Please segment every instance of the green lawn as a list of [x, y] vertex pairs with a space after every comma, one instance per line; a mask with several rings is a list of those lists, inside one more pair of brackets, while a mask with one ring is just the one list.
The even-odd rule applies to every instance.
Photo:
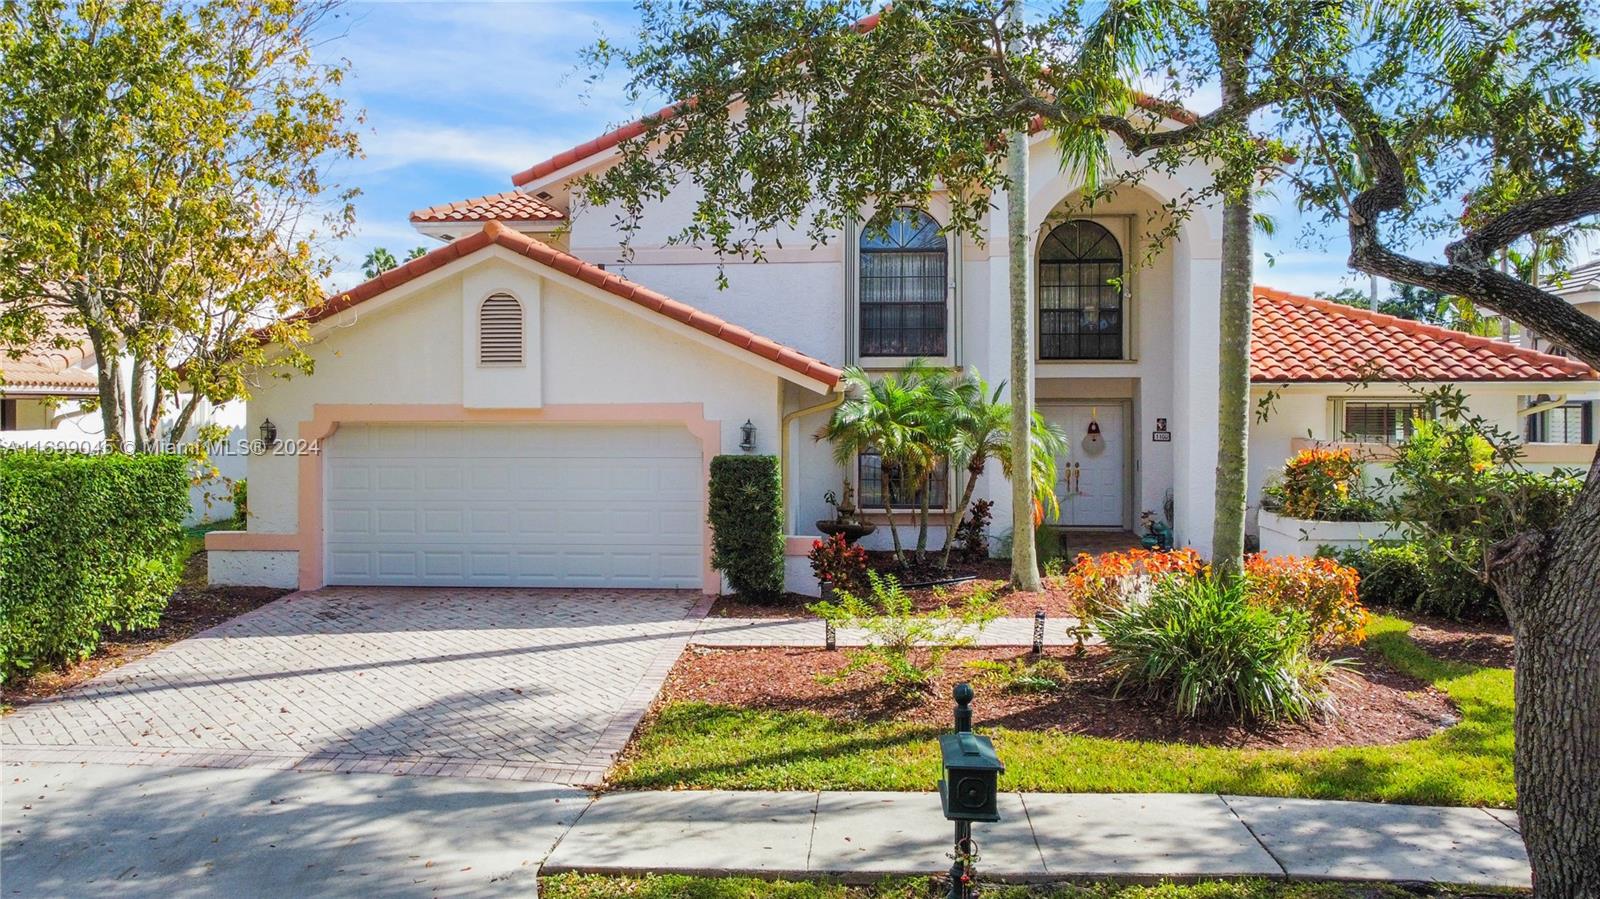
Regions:
[[[989, 730], [1008, 769], [1000, 784], [1007, 790], [1066, 792], [1200, 792], [1385, 801], [1421, 804], [1513, 807], [1515, 801], [1512, 761], [1512, 672], [1440, 661], [1424, 653], [1406, 634], [1409, 622], [1382, 616], [1374, 621], [1369, 642], [1401, 670], [1432, 683], [1449, 694], [1463, 713], [1462, 722], [1430, 737], [1395, 745], [1325, 750], [1242, 750], [1124, 741], [1040, 732]], [[625, 761], [613, 772], [612, 785], [622, 788], [933, 790], [939, 766], [934, 727], [893, 722], [843, 724], [813, 713], [760, 711], [695, 703], [672, 703], [663, 708]]]
[[[748, 878], [703, 878], [674, 875], [627, 877], [565, 874], [540, 879], [539, 894], [546, 899], [782, 899], [926, 899], [934, 894], [931, 881], [924, 879], [893, 879], [871, 887], [853, 887], [832, 883], [800, 881], [766, 881]], [[1421, 888], [1420, 893], [1385, 884], [1288, 883], [1257, 881], [1214, 881], [1183, 885], [1167, 883], [1151, 886], [1121, 885], [1100, 883], [1046, 887], [983, 885], [984, 899], [1413, 899], [1417, 896], [1460, 896], [1447, 888]], [[1475, 890], [1471, 895], [1484, 896], [1484, 890]]]

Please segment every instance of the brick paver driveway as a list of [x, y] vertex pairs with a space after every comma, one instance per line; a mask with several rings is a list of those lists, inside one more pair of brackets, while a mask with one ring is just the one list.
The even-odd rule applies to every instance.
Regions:
[[7, 761], [84, 761], [429, 774], [595, 783], [628, 737], [693, 629], [698, 594], [684, 591], [574, 591], [458, 589], [329, 588], [286, 598], [100, 677], [76, 691], [19, 710], [0, 722], [0, 739]]

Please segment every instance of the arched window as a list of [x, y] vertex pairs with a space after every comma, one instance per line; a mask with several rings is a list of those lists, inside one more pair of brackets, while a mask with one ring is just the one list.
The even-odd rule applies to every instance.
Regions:
[[1090, 221], [1078, 220], [1064, 223], [1051, 231], [1040, 249], [1038, 282], [1040, 359], [1124, 359], [1123, 334], [1124, 327], [1123, 252], [1107, 228]]
[[865, 228], [860, 241], [860, 283], [859, 310], [860, 356], [918, 357], [947, 355], [947, 242], [936, 221], [924, 211], [898, 206], [885, 226]]
[[524, 330], [522, 305], [517, 299], [507, 294], [495, 294], [483, 300], [479, 312], [479, 365], [515, 365], [524, 363]]

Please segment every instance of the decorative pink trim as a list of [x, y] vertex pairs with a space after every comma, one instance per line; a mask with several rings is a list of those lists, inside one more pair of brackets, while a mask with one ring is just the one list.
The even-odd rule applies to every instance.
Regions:
[[[300, 527], [296, 547], [299, 551], [299, 583], [303, 591], [324, 586], [323, 549], [323, 483], [322, 444], [343, 424], [468, 423], [558, 423], [681, 424], [698, 440], [702, 449], [701, 521], [707, 521], [706, 485], [709, 481], [710, 462], [721, 449], [721, 423], [706, 419], [702, 403], [665, 404], [584, 404], [554, 405], [530, 409], [471, 409], [455, 404], [325, 404], [314, 404], [312, 420], [299, 422], [298, 438], [314, 445], [315, 451], [300, 455], [298, 510]], [[711, 564], [711, 532], [708, 524], [703, 527], [703, 556], [702, 591], [708, 595], [720, 593], [720, 577]]]
[[206, 533], [204, 543], [206, 550], [233, 551], [297, 551], [301, 549], [299, 535], [292, 533], [270, 533], [243, 531], [214, 531]]
[[805, 556], [809, 554], [814, 542], [823, 538], [819, 536], [790, 535], [785, 537], [785, 556]]

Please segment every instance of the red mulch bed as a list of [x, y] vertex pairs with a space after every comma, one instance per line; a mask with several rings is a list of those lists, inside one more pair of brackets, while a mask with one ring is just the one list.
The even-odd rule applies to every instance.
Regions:
[[[1006, 616], [1030, 617], [1042, 607], [1049, 617], [1074, 617], [1076, 606], [1067, 590], [1049, 587], [1042, 594], [1013, 591], [1010, 586], [1010, 560], [991, 559], [971, 562], [953, 560], [950, 569], [942, 571], [928, 567], [907, 572], [893, 561], [891, 553], [869, 552], [869, 565], [879, 573], [895, 575], [904, 584], [913, 584], [949, 578], [974, 578], [963, 582], [936, 587], [917, 587], [908, 589], [918, 610], [927, 610], [962, 600], [976, 589], [990, 589], [1004, 608]], [[709, 613], [711, 617], [766, 618], [815, 617], [806, 607], [817, 599], [787, 592], [775, 602], [766, 604], [750, 603], [730, 594], [719, 597]]]
[[1392, 613], [1414, 623], [1408, 635], [1431, 655], [1437, 658], [1483, 667], [1513, 668], [1514, 642], [1508, 626], [1505, 622], [1484, 621], [1463, 623], [1403, 610], [1392, 610]]
[[715, 649], [693, 647], [679, 658], [658, 701], [694, 701], [780, 711], [811, 711], [844, 721], [904, 720], [940, 726], [949, 724], [951, 687], [960, 680], [972, 680], [979, 693], [975, 708], [975, 724], [1026, 730], [1050, 730], [1096, 737], [1244, 748], [1313, 748], [1388, 744], [1423, 737], [1458, 721], [1456, 710], [1442, 692], [1389, 668], [1375, 652], [1352, 651], [1360, 666], [1337, 673], [1331, 685], [1340, 712], [1335, 719], [1308, 724], [1243, 726], [1223, 721], [1188, 721], [1163, 706], [1127, 694], [1115, 699], [1112, 682], [1100, 672], [1107, 651], [1094, 646], [1078, 657], [1070, 648], [1050, 649], [1045, 655], [1060, 662], [1068, 672], [1062, 688], [1049, 692], [1012, 692], [984, 682], [984, 675], [966, 666], [968, 661], [1029, 659], [1026, 648], [953, 649], [945, 659], [941, 676], [930, 692], [906, 698], [886, 689], [871, 672], [858, 672], [836, 683], [820, 684], [816, 675], [839, 672], [848, 662], [848, 651], [829, 652], [818, 648], [761, 648]]
[[87, 659], [61, 669], [42, 671], [24, 680], [8, 681], [0, 689], [0, 699], [7, 707], [20, 707], [69, 690], [110, 670], [148, 655], [160, 649], [269, 603], [293, 591], [278, 588], [225, 586], [211, 587], [205, 585], [206, 560], [204, 551], [193, 554], [187, 562], [181, 584], [170, 599], [158, 625], [148, 630], [120, 633], [108, 632], [96, 652]]

